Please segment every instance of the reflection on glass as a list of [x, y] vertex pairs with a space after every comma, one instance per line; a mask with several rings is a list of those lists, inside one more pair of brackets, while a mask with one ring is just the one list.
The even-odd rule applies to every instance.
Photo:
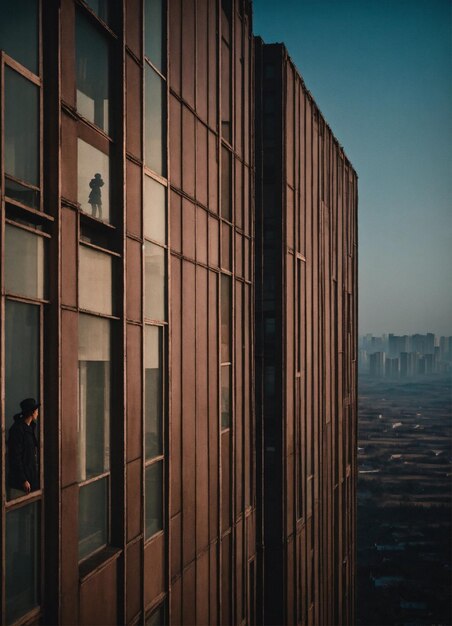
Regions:
[[28, 297], [44, 299], [46, 297], [44, 276], [45, 260], [45, 239], [28, 231], [7, 224], [5, 228], [5, 287], [7, 292]]
[[221, 368], [221, 427], [225, 429], [230, 427], [231, 415], [231, 372], [232, 370], [231, 365], [222, 365]]
[[7, 512], [6, 517], [6, 547], [5, 570], [6, 604], [6, 623], [10, 624], [39, 604], [38, 584], [40, 580], [39, 563], [40, 546], [39, 541], [39, 503], [35, 502]]
[[109, 4], [108, 0], [85, 0], [86, 4], [95, 12], [98, 17], [108, 24], [109, 22]]
[[152, 320], [157, 320], [164, 321], [166, 318], [165, 293], [166, 274], [165, 261], [165, 250], [149, 242], [145, 242], [145, 317]]
[[109, 47], [106, 39], [94, 25], [78, 11], [76, 21], [76, 75], [77, 97], [77, 110], [84, 117], [107, 133], [109, 128]]
[[145, 0], [145, 55], [160, 72], [164, 73], [163, 26], [163, 13], [162, 0]]
[[231, 298], [231, 278], [225, 275], [221, 275], [221, 362], [223, 363], [231, 361], [231, 313], [232, 309]]
[[4, 50], [7, 54], [36, 74], [39, 74], [38, 63], [38, 0], [22, 0], [19, 2], [14, 2], [0, 1], [0, 49]]
[[229, 45], [222, 39], [221, 48], [221, 69], [222, 73], [221, 84], [221, 104], [222, 108], [221, 112], [222, 122], [222, 135], [227, 141], [231, 142], [231, 86], [231, 55]]
[[79, 138], [78, 141], [78, 201], [82, 210], [86, 213], [104, 221], [110, 222], [110, 210], [109, 201], [110, 193], [109, 184], [110, 180], [109, 173], [109, 157], [105, 154]]
[[8, 67], [5, 67], [5, 118], [4, 155], [5, 173], [32, 185], [39, 186], [39, 88]]
[[107, 515], [108, 507], [108, 477], [96, 481], [80, 487], [79, 494], [79, 538], [78, 551], [80, 560], [85, 558], [108, 543], [108, 519]]
[[87, 315], [79, 315], [79, 405], [78, 430], [79, 482], [109, 470], [110, 456], [110, 413], [111, 397], [110, 364], [111, 359], [110, 346], [110, 322], [104, 319]]
[[39, 384], [40, 362], [39, 335], [40, 327], [39, 323], [40, 313], [39, 306], [6, 300], [5, 309], [5, 426], [7, 431], [13, 423], [13, 415], [20, 411], [20, 402], [25, 398], [34, 398], [39, 399]]
[[164, 626], [165, 622], [164, 605], [161, 605], [147, 617], [145, 622], [145, 626]]
[[221, 174], [221, 216], [230, 221], [231, 219], [231, 154], [226, 148], [222, 147]]
[[158, 241], [162, 243], [166, 243], [166, 188], [161, 184], [149, 177], [145, 175], [144, 192], [144, 233], [145, 237]]
[[163, 461], [159, 461], [147, 467], [145, 471], [145, 535], [146, 539], [150, 537], [158, 531], [163, 529]]
[[145, 163], [149, 168], [162, 175], [166, 175], [166, 162], [165, 138], [166, 134], [164, 125], [165, 113], [165, 83], [159, 76], [150, 66], [146, 64], [145, 73]]
[[112, 257], [107, 254], [94, 250], [86, 246], [81, 245], [79, 248], [79, 305], [81, 308], [109, 315], [113, 314], [112, 299], [112, 281], [113, 261]]
[[162, 342], [162, 328], [153, 326], [146, 326], [145, 335], [145, 453], [146, 459], [151, 459], [162, 454], [163, 450], [162, 443], [162, 421], [163, 399]]

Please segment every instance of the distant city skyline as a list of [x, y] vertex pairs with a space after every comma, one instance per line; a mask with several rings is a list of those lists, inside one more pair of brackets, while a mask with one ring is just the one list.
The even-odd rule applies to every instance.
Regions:
[[452, 178], [450, 174], [452, 122], [451, 3], [446, 0], [309, 0], [285, 0], [276, 4], [271, 0], [254, 0], [254, 32], [269, 42], [284, 41], [293, 60], [359, 175], [359, 242], [360, 334], [380, 334], [387, 333], [406, 334], [433, 332], [438, 335], [452, 335], [452, 290], [450, 286], [450, 272], [452, 268]]

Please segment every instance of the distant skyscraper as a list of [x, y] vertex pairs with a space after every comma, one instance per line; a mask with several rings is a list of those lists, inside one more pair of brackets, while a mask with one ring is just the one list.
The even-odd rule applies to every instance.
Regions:
[[376, 377], [380, 377], [384, 376], [385, 372], [385, 352], [376, 352], [371, 354], [369, 359], [370, 367], [370, 375]]

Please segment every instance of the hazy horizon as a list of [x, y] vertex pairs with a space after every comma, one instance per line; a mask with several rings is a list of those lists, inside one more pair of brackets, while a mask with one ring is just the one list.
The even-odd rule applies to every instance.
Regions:
[[452, 266], [452, 178], [451, 173], [452, 99], [451, 22], [452, 4], [445, 0], [284, 0], [276, 4], [271, 0], [254, 0], [254, 32], [268, 42], [283, 42], [326, 119], [359, 175], [359, 334], [410, 334], [432, 332], [438, 335], [452, 335], [452, 290], [449, 277]]

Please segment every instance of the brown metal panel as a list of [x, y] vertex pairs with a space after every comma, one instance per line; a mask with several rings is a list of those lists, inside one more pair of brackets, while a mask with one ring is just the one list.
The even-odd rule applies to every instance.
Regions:
[[170, 244], [171, 250], [180, 254], [182, 253], [182, 199], [180, 195], [171, 189], [170, 196]]
[[169, 150], [171, 162], [171, 184], [180, 189], [182, 188], [182, 112], [180, 102], [170, 93], [169, 100]]
[[244, 424], [243, 419], [243, 365], [242, 361], [243, 355], [243, 291], [242, 283], [238, 281], [234, 281], [235, 293], [234, 298], [234, 342], [235, 352], [233, 358], [235, 364], [234, 373], [234, 388], [235, 402], [234, 406], [233, 435], [235, 440], [233, 465], [235, 478], [234, 482], [235, 492], [235, 519], [237, 519], [243, 508], [243, 487], [244, 479], [247, 474], [247, 466], [244, 462], [243, 449], [243, 428]]
[[77, 168], [76, 164], [77, 156], [77, 124], [73, 119], [63, 114], [61, 118], [61, 196], [73, 203], [77, 203]]
[[215, 624], [219, 623], [218, 614], [218, 577], [219, 573], [218, 568], [218, 544], [213, 542], [210, 546], [209, 557], [209, 580], [210, 584], [209, 589], [209, 620], [210, 624]]
[[235, 114], [234, 133], [235, 140], [234, 145], [237, 154], [243, 158], [243, 100], [248, 91], [248, 84], [243, 90], [242, 83], [243, 78], [242, 39], [242, 21], [238, 12], [233, 13], [235, 20], [235, 33], [233, 51], [233, 55], [235, 67], [235, 74], [234, 105], [233, 109]]
[[218, 193], [219, 175], [218, 170], [219, 166], [218, 161], [218, 148], [217, 139], [214, 133], [208, 131], [208, 160], [209, 180], [209, 184], [208, 207], [211, 212], [218, 213]]
[[222, 477], [221, 490], [222, 520], [222, 532], [226, 531], [231, 525], [231, 461], [230, 457], [231, 453], [231, 433], [229, 429], [221, 433], [221, 473]]
[[[295, 512], [294, 508], [295, 502], [295, 486], [294, 482], [295, 458], [293, 452], [286, 455], [286, 488], [285, 486], [286, 494], [286, 537], [288, 538], [294, 535], [295, 529]], [[292, 543], [287, 548], [288, 553], [294, 551], [294, 544]]]
[[208, 490], [209, 484], [208, 451], [209, 447], [208, 418], [208, 365], [206, 357], [208, 350], [208, 270], [198, 266], [196, 270], [196, 478], [195, 482], [196, 488], [196, 545], [198, 553], [209, 544], [209, 495]]
[[223, 537], [221, 545], [221, 614], [222, 618], [221, 623], [223, 626], [227, 626], [231, 624], [231, 545], [231, 535], [229, 533]]
[[128, 324], [126, 341], [127, 359], [126, 389], [127, 407], [127, 461], [129, 462], [141, 457], [142, 451], [142, 412], [141, 408], [142, 404], [142, 328], [133, 324]]
[[[191, 111], [186, 106], [182, 106], [182, 188], [185, 193], [194, 198], [195, 194], [195, 118]], [[190, 62], [192, 65], [192, 58]]]
[[296, 613], [295, 599], [296, 595], [294, 569], [294, 557], [295, 543], [293, 535], [288, 539], [287, 550], [287, 564], [286, 577], [287, 581], [286, 598], [287, 605], [286, 606], [286, 618], [285, 625], [290, 626], [295, 623], [294, 616]]
[[243, 167], [243, 183], [244, 205], [244, 231], [248, 236], [252, 236], [252, 226], [254, 218], [254, 206], [253, 201], [250, 194], [250, 169], [247, 167]]
[[295, 205], [294, 198], [294, 192], [292, 188], [286, 185], [286, 227], [286, 242], [290, 249], [295, 249], [295, 222], [296, 222], [294, 214]]
[[244, 414], [244, 429], [245, 459], [244, 469], [245, 475], [244, 479], [245, 501], [245, 508], [254, 504], [253, 500], [254, 494], [255, 472], [254, 456], [255, 450], [256, 435], [253, 411], [253, 405], [252, 394], [254, 383], [254, 367], [253, 336], [252, 325], [254, 321], [252, 307], [252, 289], [249, 285], [243, 284], [244, 294], [243, 309], [244, 313], [243, 336], [243, 392]]
[[[235, 220], [235, 224], [237, 228], [242, 229], [243, 227], [243, 199], [244, 195], [243, 184], [243, 163], [238, 159], [234, 159], [235, 167], [235, 178], [234, 182], [235, 194], [234, 210]], [[248, 203], [245, 204], [248, 206]]]
[[171, 520], [170, 526], [171, 530], [171, 564], [170, 579], [172, 580], [181, 575], [181, 544], [182, 522], [182, 517], [180, 513], [177, 513]]
[[172, 583], [170, 599], [171, 599], [171, 603], [170, 607], [171, 613], [170, 624], [182, 624], [182, 577], [178, 578]]
[[196, 78], [196, 106], [198, 115], [202, 120], [207, 122], [208, 112], [208, 7], [209, 3], [208, 0], [196, 0], [196, 28], [197, 48], [196, 63], [197, 61]]
[[234, 623], [238, 624], [242, 622], [244, 616], [245, 608], [243, 605], [243, 587], [246, 579], [244, 575], [243, 566], [243, 536], [244, 520], [242, 516], [235, 528], [235, 543], [234, 547], [235, 551], [235, 557], [234, 561], [235, 567], [235, 574], [233, 577], [235, 587], [234, 590], [234, 598], [235, 610]]
[[78, 446], [77, 423], [78, 389], [77, 371], [78, 367], [78, 314], [64, 309], [61, 313], [61, 357], [62, 361], [61, 368], [61, 439], [62, 453], [64, 457], [64, 463], [62, 463], [62, 474], [61, 478], [63, 486], [69, 485], [77, 481], [78, 464], [77, 451]]
[[219, 425], [219, 401], [218, 390], [219, 382], [218, 377], [219, 355], [218, 334], [219, 330], [218, 313], [218, 277], [216, 273], [209, 271], [208, 280], [208, 357], [209, 429], [209, 537], [212, 542], [218, 535], [218, 521], [219, 467], [218, 449]]
[[72, 210], [63, 207], [61, 211], [61, 300], [62, 304], [73, 307], [77, 306], [77, 283], [74, 279], [74, 275], [77, 267], [77, 214]]
[[244, 277], [243, 256], [243, 238], [241, 234], [235, 231], [234, 233], [235, 249], [235, 270], [236, 276], [240, 277]]
[[208, 17], [209, 21], [208, 30], [208, 65], [209, 77], [208, 82], [209, 86], [208, 101], [208, 106], [209, 126], [214, 129], [217, 129], [218, 115], [217, 103], [218, 97], [218, 91], [217, 87], [218, 75], [218, 41], [217, 37], [218, 29], [217, 2], [208, 2], [209, 10]]
[[142, 557], [142, 541], [136, 541], [127, 546], [126, 561], [126, 614], [128, 623], [136, 617], [140, 613], [141, 607], [141, 577], [142, 567], [141, 563]]
[[127, 233], [141, 238], [142, 228], [142, 168], [127, 158], [126, 163], [126, 185]]
[[61, 0], [61, 41], [65, 42], [62, 49], [61, 62], [61, 97], [64, 102], [75, 108], [76, 97], [75, 84], [75, 56], [73, 52], [75, 49], [75, 6], [73, 0]]
[[208, 226], [208, 213], [203, 209], [197, 206], [196, 213], [196, 256], [197, 262], [207, 265], [208, 261], [208, 238], [207, 234]]
[[169, 36], [169, 56], [171, 61], [169, 64], [169, 76], [170, 86], [177, 94], [181, 94], [181, 69], [182, 23], [181, 16], [182, 18], [181, 0], [168, 0], [168, 12], [169, 26], [168, 30]]
[[127, 151], [140, 159], [142, 154], [142, 123], [141, 105], [142, 99], [141, 94], [142, 70], [135, 60], [128, 54], [126, 54], [126, 97]]
[[227, 270], [232, 271], [232, 230], [230, 226], [222, 221], [221, 226], [221, 267]]
[[142, 462], [140, 458], [127, 464], [127, 487], [126, 500], [127, 522], [127, 541], [129, 542], [141, 533], [141, 527], [142, 511], [141, 509], [142, 499], [141, 495], [142, 491]]
[[182, 92], [182, 97], [194, 110], [195, 106], [195, 72], [196, 66], [194, 62], [196, 57], [195, 44], [195, 2], [192, 0], [182, 0]]
[[182, 595], [183, 605], [182, 603], [183, 617], [183, 623], [193, 625], [197, 624], [196, 615], [196, 570], [195, 565], [193, 562], [188, 568], [184, 570], [182, 578], [182, 586], [183, 590]]
[[144, 550], [144, 602], [146, 608], [165, 590], [165, 534], [159, 534], [146, 544]]
[[80, 585], [80, 625], [92, 626], [93, 624], [100, 625], [109, 625], [114, 626], [118, 623], [117, 614], [117, 560], [113, 560], [90, 577]]
[[[294, 450], [294, 414], [295, 365], [294, 358], [294, 341], [296, 337], [295, 330], [295, 297], [294, 288], [295, 266], [294, 255], [286, 253], [285, 257], [286, 263], [286, 291], [285, 314], [285, 329], [286, 359], [285, 382], [286, 391], [285, 400], [285, 408], [286, 412], [285, 421], [285, 427], [286, 431], [285, 440], [285, 454], [292, 454]], [[287, 476], [289, 489], [293, 489], [292, 479], [294, 478], [290, 474]]]
[[170, 451], [169, 455], [171, 466], [171, 488], [170, 515], [173, 516], [181, 510], [182, 494], [182, 425], [182, 400], [181, 396], [182, 386], [181, 371], [182, 357], [182, 348], [181, 283], [181, 260], [171, 255], [171, 294], [170, 299], [171, 321], [171, 377], [170, 381], [171, 413]]
[[218, 219], [209, 216], [208, 220], [209, 242], [209, 266], [214, 267], [219, 267], [219, 223]]
[[182, 200], [182, 251], [184, 256], [194, 260], [195, 257], [196, 222], [195, 213], [195, 205], [184, 197]]
[[208, 150], [208, 132], [206, 127], [198, 121], [196, 123], [196, 198], [199, 203], [206, 207], [208, 204], [208, 160], [207, 156]]
[[211, 623], [209, 619], [209, 596], [208, 592], [211, 582], [209, 579], [209, 552], [205, 550], [199, 557], [196, 564], [196, 585], [195, 589], [196, 599], [196, 626], [209, 626]]
[[61, 607], [61, 620], [63, 625], [75, 625], [79, 624], [78, 612], [78, 594], [74, 590], [78, 590], [79, 582], [78, 552], [78, 485], [74, 484], [61, 490], [61, 545], [65, 547], [61, 554], [61, 590], [62, 594]]
[[141, 321], [142, 315], [141, 307], [142, 289], [142, 244], [134, 239], [127, 238], [126, 243], [126, 248], [127, 260], [126, 267], [127, 275], [126, 290], [127, 316], [128, 320]]
[[182, 465], [183, 547], [183, 566], [187, 565], [194, 559], [196, 552], [196, 509], [195, 492], [193, 488], [193, 479], [196, 469], [195, 461], [196, 455], [195, 408], [195, 308], [194, 304], [195, 290], [195, 267], [192, 263], [184, 261], [182, 265], [182, 452], [183, 456]]
[[126, 12], [126, 42], [128, 47], [130, 48], [137, 58], [141, 58], [141, 53], [142, 31], [141, 27], [142, 13], [142, 4], [141, 0], [128, 0], [124, 4]]

